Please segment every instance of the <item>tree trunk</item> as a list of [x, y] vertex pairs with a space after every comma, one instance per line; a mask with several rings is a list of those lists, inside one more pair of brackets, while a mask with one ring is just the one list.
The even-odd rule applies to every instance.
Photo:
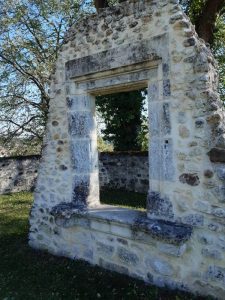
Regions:
[[197, 19], [196, 22], [196, 30], [200, 38], [204, 39], [206, 43], [213, 44], [213, 40], [215, 27], [216, 20], [219, 15], [225, 4], [225, 0], [207, 0], [203, 8], [201, 13]]
[[97, 11], [98, 13], [99, 11], [99, 9], [108, 7], [109, 5], [107, 0], [94, 0], [94, 4]]

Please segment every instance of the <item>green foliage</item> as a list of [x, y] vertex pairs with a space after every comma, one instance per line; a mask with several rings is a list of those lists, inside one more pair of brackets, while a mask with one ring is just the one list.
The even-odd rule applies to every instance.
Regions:
[[75, 20], [78, 14], [80, 8], [79, 1], [71, 0], [63, 1], [53, 0], [49, 1], [29, 0], [16, 1], [14, 0], [0, 0], [1, 13], [0, 24], [0, 112], [1, 130], [2, 138], [9, 140], [19, 136], [25, 137], [30, 136], [35, 136], [41, 140], [43, 135], [43, 130], [46, 123], [49, 104], [49, 97], [48, 93], [49, 83], [49, 77], [52, 71], [65, 32]]
[[36, 155], [41, 154], [41, 150], [42, 144], [38, 138], [31, 136], [26, 138], [17, 137], [11, 140], [10, 142], [6, 143], [4, 137], [2, 140], [0, 137], [0, 157], [2, 151], [3, 155], [1, 156], [17, 156]]
[[215, 36], [214, 40], [213, 49], [214, 54], [218, 62], [219, 82], [219, 90], [221, 98], [221, 99], [225, 104], [225, 13], [217, 19], [216, 26], [216, 30], [214, 36]]
[[[225, 102], [225, 41], [225, 6], [219, 11], [218, 11], [216, 20], [215, 24], [212, 24], [213, 38], [212, 44], [210, 45], [215, 57], [218, 61], [219, 83], [219, 91], [222, 101]], [[183, 4], [184, 9], [187, 14], [190, 18], [195, 26], [198, 21], [199, 16], [203, 13], [204, 6], [207, 1], [205, 0], [180, 0], [181, 4]]]
[[142, 120], [141, 119], [142, 115], [142, 111], [145, 97], [142, 90], [135, 91], [118, 93], [109, 95], [96, 97], [96, 108], [100, 113], [105, 123], [106, 128], [102, 129], [103, 137], [107, 142], [113, 143], [114, 149], [116, 151], [137, 150], [141, 150], [141, 144], [138, 138], [141, 131]]
[[144, 115], [142, 115], [142, 122], [140, 131], [138, 137], [138, 141], [141, 146], [141, 150], [144, 151], [148, 151], [149, 139], [149, 132], [148, 121], [148, 117], [147, 117]]
[[103, 140], [104, 139], [100, 136], [98, 136], [98, 151], [101, 152], [112, 152], [113, 150], [113, 145]]

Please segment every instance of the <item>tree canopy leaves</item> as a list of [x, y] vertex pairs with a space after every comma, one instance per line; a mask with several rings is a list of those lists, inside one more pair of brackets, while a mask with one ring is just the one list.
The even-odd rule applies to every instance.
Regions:
[[69, 0], [64, 1], [52, 0], [24, 0], [20, 1], [12, 0], [0, 0], [1, 13], [0, 32], [0, 111], [1, 135], [7, 139], [11, 139], [15, 137], [31, 135], [42, 139], [44, 129], [47, 117], [49, 102], [48, 87], [49, 89], [49, 77], [53, 69], [65, 31], [70, 27], [76, 18], [80, 7], [79, 1]]

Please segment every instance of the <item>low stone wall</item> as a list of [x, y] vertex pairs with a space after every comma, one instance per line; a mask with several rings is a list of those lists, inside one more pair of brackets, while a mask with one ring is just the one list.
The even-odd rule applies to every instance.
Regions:
[[40, 155], [31, 155], [33, 156], [9, 157], [4, 157], [0, 158], [0, 194], [8, 193], [12, 192], [12, 193], [16, 192], [25, 191], [33, 191], [34, 189], [37, 176], [40, 157]]
[[[99, 154], [99, 168], [100, 186], [101, 188], [122, 189], [144, 193], [147, 193], [148, 189], [148, 152], [103, 152]], [[40, 155], [31, 155], [33, 156], [11, 157], [4, 157], [0, 158], [0, 194], [24, 191], [31, 191], [34, 189], [39, 165]]]
[[149, 188], [148, 159], [148, 152], [102, 152], [99, 156], [99, 166], [100, 186], [101, 188], [124, 189], [129, 191], [133, 191], [143, 193], [147, 193]]

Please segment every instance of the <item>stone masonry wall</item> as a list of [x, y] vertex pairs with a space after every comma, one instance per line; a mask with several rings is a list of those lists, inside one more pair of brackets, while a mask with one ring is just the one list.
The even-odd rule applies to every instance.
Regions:
[[31, 155], [33, 156], [17, 157], [0, 157], [0, 194], [17, 192], [24, 191], [34, 191], [38, 170], [40, 158], [40, 155]]
[[100, 188], [124, 189], [125, 190], [138, 192], [147, 194], [149, 186], [149, 171], [148, 152], [141, 152], [137, 153], [133, 152], [128, 153], [112, 152], [106, 153], [102, 152], [99, 156], [99, 168], [100, 184]]
[[[216, 63], [210, 50], [198, 36], [188, 17], [184, 14], [178, 0], [131, 0], [103, 10], [97, 15], [88, 16], [75, 23], [67, 33], [51, 79], [50, 106], [43, 153], [39, 169], [34, 202], [31, 213], [29, 243], [33, 248], [46, 249], [53, 254], [69, 256], [73, 259], [81, 258], [109, 269], [119, 271], [155, 284], [190, 290], [197, 293], [214, 295], [221, 299], [225, 297], [225, 112], [217, 91], [218, 75], [216, 71]], [[101, 206], [99, 202], [99, 192], [95, 111], [95, 96], [125, 90], [130, 90], [142, 87], [148, 87], [150, 141], [149, 146], [149, 189], [146, 214], [127, 210], [123, 211], [116, 207]]]
[[[117, 153], [103, 152], [99, 154], [99, 166], [100, 188], [119, 189], [143, 193], [147, 193], [149, 184], [148, 180], [149, 176], [148, 171], [148, 152], [130, 153]], [[36, 155], [37, 156], [15, 157], [8, 157], [0, 158], [0, 194], [24, 191], [34, 191], [39, 164], [40, 156]]]

